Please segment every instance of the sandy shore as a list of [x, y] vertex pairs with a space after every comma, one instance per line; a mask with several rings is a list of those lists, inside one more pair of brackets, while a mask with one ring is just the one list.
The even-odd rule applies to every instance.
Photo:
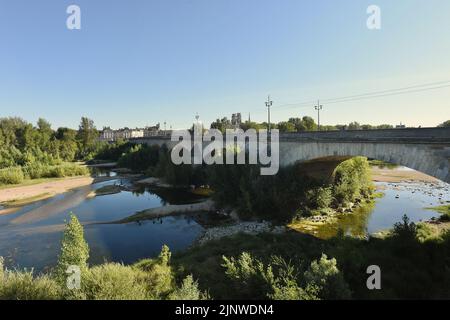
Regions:
[[205, 201], [191, 204], [175, 205], [168, 205], [166, 206], [153, 208], [141, 211], [127, 218], [126, 218], [116, 222], [120, 223], [124, 223], [134, 221], [144, 220], [149, 219], [177, 214], [193, 212], [207, 212], [215, 210], [215, 203], [211, 200], [207, 200]]
[[390, 169], [386, 168], [372, 167], [372, 180], [376, 182], [391, 182], [395, 183], [416, 181], [417, 182], [438, 182], [439, 180], [435, 178], [418, 171], [412, 170], [407, 170], [399, 168]]
[[10, 188], [0, 189], [0, 203], [16, 200], [38, 197], [44, 194], [48, 195], [48, 197], [54, 196], [54, 195], [66, 192], [74, 188], [80, 187], [92, 184], [94, 182], [94, 178], [90, 177], [82, 176], [84, 177], [76, 177], [66, 178], [59, 180], [55, 180], [31, 185], [19, 186]]

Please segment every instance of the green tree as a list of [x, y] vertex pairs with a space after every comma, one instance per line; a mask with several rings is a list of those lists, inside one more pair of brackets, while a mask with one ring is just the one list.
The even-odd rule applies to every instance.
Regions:
[[58, 259], [58, 263], [56, 269], [56, 278], [60, 284], [64, 287], [66, 286], [66, 279], [67, 275], [66, 272], [69, 266], [76, 266], [80, 268], [82, 278], [86, 273], [88, 268], [87, 261], [89, 257], [89, 248], [84, 238], [84, 231], [82, 226], [75, 215], [71, 213], [70, 219], [66, 226], [61, 244], [61, 251]]
[[280, 132], [295, 132], [296, 130], [295, 125], [293, 123], [284, 121], [286, 122], [279, 122], [277, 126]]
[[349, 130], [360, 130], [362, 129], [361, 125], [357, 122], [356, 121], [354, 122], [349, 123], [349, 124], [347, 128]]
[[450, 120], [448, 120], [444, 122], [437, 126], [440, 127], [450, 127]]
[[314, 120], [314, 119], [308, 116], [304, 116], [303, 118], [291, 118], [287, 121], [293, 124], [298, 132], [307, 131], [313, 131], [317, 130], [317, 125]]
[[86, 117], [82, 117], [80, 123], [77, 137], [80, 143], [80, 146], [82, 157], [87, 157], [90, 152], [94, 151], [95, 145], [97, 141], [98, 136], [98, 132], [94, 124], [93, 120]]
[[375, 127], [378, 129], [393, 129], [393, 125], [387, 124], [382, 124]]

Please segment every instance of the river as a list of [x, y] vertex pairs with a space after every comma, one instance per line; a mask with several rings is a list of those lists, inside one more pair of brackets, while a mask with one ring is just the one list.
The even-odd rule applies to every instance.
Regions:
[[[163, 218], [123, 224], [113, 224], [109, 223], [129, 216], [141, 210], [172, 204], [192, 203], [200, 199], [183, 190], [167, 190], [163, 192], [147, 188], [143, 188], [137, 191], [128, 191], [91, 198], [87, 197], [92, 191], [107, 185], [117, 184], [128, 185], [129, 181], [117, 178], [109, 181], [94, 184], [27, 205], [12, 213], [0, 215], [0, 256], [4, 256], [7, 267], [30, 268], [41, 271], [45, 270], [56, 263], [64, 224], [72, 211], [85, 226], [85, 236], [90, 248], [89, 264], [93, 265], [108, 261], [131, 263], [143, 258], [152, 257], [158, 254], [163, 244], [167, 244], [174, 252], [188, 248], [203, 232], [206, 226], [201, 223], [201, 214], [168, 216]], [[450, 203], [450, 185], [440, 182], [404, 182], [400, 183], [376, 182], [377, 189], [385, 194], [372, 205], [361, 207], [352, 214], [340, 215], [338, 222], [312, 231], [315, 235], [323, 237], [332, 236], [341, 228], [348, 235], [363, 237], [375, 232], [390, 228], [406, 214], [414, 222], [430, 219], [439, 216], [436, 212], [425, 208]]]

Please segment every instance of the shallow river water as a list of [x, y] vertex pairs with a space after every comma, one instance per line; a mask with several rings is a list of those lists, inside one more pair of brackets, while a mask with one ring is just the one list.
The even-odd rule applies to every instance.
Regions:
[[[204, 231], [204, 227], [191, 215], [181, 215], [124, 224], [110, 224], [106, 223], [130, 216], [140, 210], [172, 204], [192, 203], [199, 199], [181, 190], [170, 190], [163, 192], [147, 189], [137, 192], [123, 191], [119, 193], [90, 198], [86, 196], [93, 190], [109, 184], [127, 184], [127, 182], [116, 179], [81, 188], [41, 201], [22, 207], [18, 211], [0, 216], [0, 256], [4, 256], [7, 267], [32, 268], [41, 271], [56, 264], [64, 224], [72, 211], [85, 226], [85, 236], [90, 248], [90, 264], [96, 264], [108, 261], [131, 263], [143, 258], [152, 257], [158, 254], [163, 244], [167, 244], [174, 252], [190, 246]], [[412, 183], [377, 183], [377, 188], [385, 194], [372, 205], [359, 209], [353, 214], [343, 215], [335, 225], [320, 229], [320, 233], [332, 235], [342, 228], [347, 235], [362, 236], [390, 228], [406, 214], [414, 222], [430, 219], [439, 216], [436, 212], [425, 208], [450, 203], [450, 185], [441, 182], [437, 183], [410, 182]]]

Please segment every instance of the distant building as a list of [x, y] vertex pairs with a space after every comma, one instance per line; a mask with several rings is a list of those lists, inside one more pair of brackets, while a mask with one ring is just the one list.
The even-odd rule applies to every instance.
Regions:
[[159, 122], [156, 126], [146, 127], [144, 130], [144, 137], [149, 137], [161, 135], [162, 133], [160, 129], [160, 124]]
[[396, 130], [397, 129], [407, 128], [406, 127], [404, 124], [400, 123], [400, 124], [395, 126]]
[[141, 138], [147, 136], [155, 136], [163, 134], [159, 129], [159, 125], [152, 127], [141, 128], [137, 128], [131, 129], [127, 127], [116, 130], [114, 130], [109, 127], [104, 127], [100, 133], [99, 140], [104, 141], [111, 142], [119, 140], [126, 140], [134, 138]]
[[100, 133], [99, 139], [103, 141], [109, 141], [107, 142], [114, 141], [115, 141], [115, 131], [113, 130], [109, 127], [104, 127], [102, 131]]
[[236, 127], [234, 128], [239, 128], [242, 123], [242, 120], [241, 113], [234, 113], [236, 114], [232, 114], [231, 122], [232, 126]]

